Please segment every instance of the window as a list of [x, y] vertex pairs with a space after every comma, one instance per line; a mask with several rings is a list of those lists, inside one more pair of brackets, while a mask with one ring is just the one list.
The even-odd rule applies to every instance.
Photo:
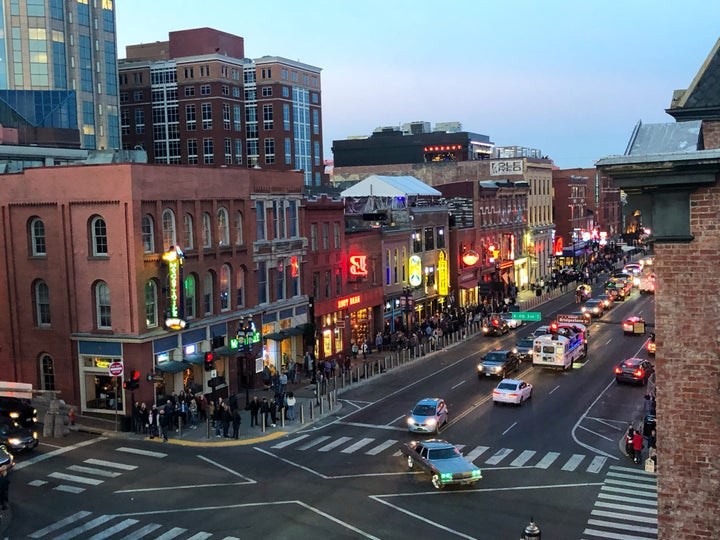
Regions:
[[158, 326], [158, 319], [157, 286], [154, 280], [150, 280], [146, 283], [145, 290], [145, 306], [146, 324], [147, 328], [153, 328]]
[[230, 309], [230, 281], [231, 271], [229, 265], [223, 265], [220, 270], [219, 285], [220, 308], [222, 312]]
[[232, 142], [231, 138], [228, 137], [224, 139], [224, 148], [225, 154], [224, 152], [225, 163], [228, 164], [232, 164]]
[[290, 138], [285, 138], [284, 141], [284, 160], [286, 165], [288, 165], [292, 164], [292, 151], [291, 142]]
[[205, 212], [202, 217], [202, 227], [203, 243], [203, 247], [207, 249], [212, 247], [211, 222], [211, 218], [209, 213]]
[[218, 237], [218, 241], [220, 246], [230, 246], [229, 237], [229, 221], [227, 209], [220, 207], [217, 212]]
[[267, 138], [269, 139], [264, 139], [264, 143], [265, 163], [268, 164], [275, 164], [275, 144], [273, 138]]
[[265, 206], [264, 201], [256, 201], [256, 211], [257, 233], [257, 240], [265, 240], [266, 236], [265, 221], [266, 221], [265, 214]]
[[[195, 95], [195, 87], [193, 86], [186, 86], [184, 89], [184, 95], [187, 97], [191, 97]], [[187, 69], [186, 71], [186, 79], [187, 77]]]
[[233, 105], [233, 130], [239, 132], [241, 131], [241, 110], [239, 105]]
[[194, 249], [193, 221], [192, 214], [185, 213], [183, 220], [183, 235], [184, 245], [185, 249], [190, 250]]
[[313, 251], [317, 251], [318, 247], [317, 241], [318, 237], [317, 223], [312, 223], [311, 225], [310, 246], [310, 250]]
[[111, 314], [110, 291], [109, 287], [103, 280], [96, 283], [94, 290], [95, 295], [96, 317], [96, 324], [98, 329], [111, 329]]
[[177, 245], [174, 211], [169, 209], [165, 209], [162, 214], [163, 240], [163, 251], [166, 252]]
[[145, 119], [144, 110], [140, 109], [135, 109], [134, 113], [135, 117], [135, 130], [136, 134], [144, 134], [145, 130]]
[[198, 164], [198, 156], [197, 139], [187, 139], [188, 159], [188, 164]]
[[291, 130], [290, 129], [290, 108], [289, 104], [283, 104], [283, 129], [287, 131]]
[[242, 213], [238, 211], [235, 216], [235, 245], [243, 245], [243, 218]]
[[201, 103], [202, 125], [202, 129], [207, 130], [212, 129], [212, 105], [209, 103]]
[[263, 128], [266, 130], [273, 130], [273, 107], [271, 104], [263, 105]]
[[151, 216], [147, 215], [142, 217], [142, 241], [143, 245], [144, 253], [154, 253], [155, 249], [154, 244], [154, 231], [153, 220]]
[[200, 94], [203, 95], [210, 95], [211, 92], [210, 85], [201, 85], [200, 88]]
[[436, 232], [436, 245], [437, 249], [444, 249], [445, 247], [445, 228], [443, 227], [437, 227]]
[[322, 225], [322, 249], [324, 250], [328, 250], [329, 248], [329, 223], [325, 221]]
[[333, 225], [333, 230], [334, 246], [333, 244], [334, 249], [339, 249], [340, 247], [340, 223], [336, 221]]
[[325, 288], [324, 286], [325, 292], [325, 298], [330, 298], [332, 294], [331, 291], [331, 271], [326, 269], [325, 274], [325, 284], [324, 282]]
[[41, 389], [54, 391], [55, 389], [54, 367], [52, 357], [44, 353], [40, 360], [41, 368]]
[[298, 202], [295, 200], [289, 200], [288, 203], [289, 236], [292, 238], [297, 237], [298, 225], [298, 215], [297, 208]]
[[231, 120], [230, 105], [226, 103], [222, 105], [223, 119], [223, 127], [226, 131], [231, 129]]
[[242, 268], [238, 268], [236, 275], [236, 280], [235, 284], [236, 288], [236, 308], [245, 307], [244, 289], [245, 283], [245, 270]]
[[398, 282], [398, 251], [397, 247], [394, 251], [392, 264], [393, 268], [393, 283], [397, 284]]
[[36, 315], [36, 326], [50, 326], [51, 322], [49, 295], [49, 289], [47, 283], [44, 281], [40, 280], [35, 283], [34, 288], [35, 311]]
[[188, 320], [195, 318], [196, 314], [196, 278], [192, 275], [188, 275], [184, 281], [184, 297], [185, 319]]
[[222, 85], [221, 89], [222, 95], [230, 95], [230, 89], [228, 85]]
[[272, 96], [272, 87], [262, 87], [262, 95], [263, 97], [267, 97]]
[[422, 239], [421, 232], [418, 228], [412, 233], [413, 249], [413, 253], [418, 253], [422, 252]]
[[319, 272], [313, 272], [312, 280], [313, 294], [314, 298], [317, 299], [319, 298], [319, 282], [320, 278], [319, 276]]
[[214, 156], [213, 139], [211, 138], [203, 138], [203, 152], [204, 164], [208, 165], [213, 164], [214, 160]]
[[32, 256], [46, 256], [46, 244], [44, 223], [40, 218], [33, 218], [30, 223], [31, 249]]
[[196, 109], [194, 104], [186, 104], [185, 109], [186, 131], [196, 131]]
[[267, 276], [267, 262], [258, 262], [257, 278], [258, 288], [258, 304], [268, 303]]
[[106, 223], [102, 217], [96, 216], [91, 221], [92, 252], [93, 256], [108, 256], [108, 243]]
[[424, 250], [429, 251], [434, 249], [434, 231], [432, 227], [426, 227], [424, 230]]
[[340, 268], [336, 268], [335, 271], [335, 282], [336, 296], [341, 296], [342, 294], [342, 271]]
[[204, 311], [205, 315], [209, 315], [213, 313], [213, 276], [211, 273], [207, 273], [203, 281], [203, 303]]
[[285, 281], [286, 269], [282, 261], [278, 261], [278, 264], [275, 271], [275, 277], [276, 275], [275, 284], [275, 301], [283, 300], [286, 298], [285, 287]]

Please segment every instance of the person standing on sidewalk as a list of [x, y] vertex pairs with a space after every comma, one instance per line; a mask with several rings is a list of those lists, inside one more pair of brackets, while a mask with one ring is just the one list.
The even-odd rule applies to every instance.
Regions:
[[239, 437], [239, 430], [241, 422], [241, 417], [239, 409], [235, 408], [232, 412], [232, 426], [233, 430], [232, 437], [237, 440]]
[[639, 430], [635, 430], [633, 437], [633, 441], [634, 459], [635, 463], [637, 464], [641, 463], [641, 457], [644, 444], [644, 439], [642, 435]]
[[287, 419], [291, 421], [294, 420], [294, 408], [296, 404], [296, 399], [294, 396], [293, 392], [289, 392], [286, 399], [287, 409]]
[[258, 414], [260, 410], [260, 404], [256, 395], [250, 402], [248, 406], [250, 413], [250, 427], [255, 427], [259, 426], [258, 418]]

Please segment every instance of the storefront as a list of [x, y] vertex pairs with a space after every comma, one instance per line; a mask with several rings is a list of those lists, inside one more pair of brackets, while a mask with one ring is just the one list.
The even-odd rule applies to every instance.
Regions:
[[123, 413], [125, 404], [124, 394], [122, 386], [122, 376], [112, 376], [109, 372], [110, 363], [123, 361], [123, 348], [122, 343], [116, 342], [92, 341], [81, 341], [78, 343], [79, 349], [79, 365], [81, 406], [82, 412], [104, 413], [115, 414], [116, 410]]
[[297, 361], [302, 358], [305, 352], [305, 338], [307, 330], [307, 305], [302, 305], [262, 315], [262, 336], [264, 343], [263, 359], [265, 364], [280, 372], [287, 371], [288, 365], [291, 359]]

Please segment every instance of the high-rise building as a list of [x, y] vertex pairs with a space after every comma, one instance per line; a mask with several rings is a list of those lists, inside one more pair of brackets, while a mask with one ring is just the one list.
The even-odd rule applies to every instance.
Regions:
[[170, 32], [168, 41], [127, 46], [125, 59], [119, 61], [122, 146], [127, 149], [142, 147], [147, 151], [149, 163], [259, 168], [275, 170], [303, 170], [305, 185], [316, 186], [323, 183], [320, 68], [276, 56], [266, 56], [256, 59], [245, 58], [244, 38], [209, 28], [200, 28]]
[[21, 130], [43, 128], [79, 130], [79, 145], [87, 149], [111, 149], [120, 147], [114, 0], [3, 0], [0, 4], [0, 52], [0, 114], [3, 126]]

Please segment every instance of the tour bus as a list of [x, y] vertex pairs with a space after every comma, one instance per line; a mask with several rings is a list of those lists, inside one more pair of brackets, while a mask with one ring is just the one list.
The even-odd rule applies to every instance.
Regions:
[[582, 334], [570, 332], [565, 335], [555, 334], [550, 334], [537, 337], [533, 343], [533, 366], [545, 367], [564, 370], [572, 369], [574, 362], [583, 358], [586, 354], [586, 348]]

